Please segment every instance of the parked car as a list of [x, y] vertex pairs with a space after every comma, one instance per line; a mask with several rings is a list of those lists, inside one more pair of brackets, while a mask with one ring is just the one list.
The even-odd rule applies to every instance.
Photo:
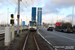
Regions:
[[62, 32], [63, 32], [65, 28], [62, 26], [61, 25], [59, 31]]
[[73, 28], [72, 30], [70, 26], [66, 26], [68, 27], [65, 29], [64, 28], [64, 32], [69, 32], [67, 33], [71, 32], [72, 34], [73, 30]]
[[75, 32], [75, 26], [73, 26], [73, 32]]
[[56, 26], [55, 29], [57, 31], [59, 31], [60, 27], [61, 26]]
[[48, 27], [47, 31], [53, 31], [54, 27]]

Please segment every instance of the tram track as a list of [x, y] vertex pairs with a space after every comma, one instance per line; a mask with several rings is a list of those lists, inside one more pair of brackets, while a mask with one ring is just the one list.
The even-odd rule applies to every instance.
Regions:
[[23, 48], [23, 50], [40, 50], [40, 49], [37, 42], [35, 35], [36, 32], [29, 32], [27, 36], [26, 37], [25, 42]]
[[[0, 41], [3, 41], [5, 38], [5, 33], [1, 33], [3, 34], [0, 34]], [[27, 31], [29, 29], [24, 29], [26, 30], [21, 30], [23, 31]], [[15, 31], [15, 36], [17, 33], [17, 31]], [[20, 33], [20, 30], [19, 31]]]
[[4, 34], [0, 34], [0, 41], [3, 41], [4, 39], [5, 34], [4, 36]]
[[52, 46], [51, 48], [51, 44], [50, 46], [43, 38], [42, 39], [40, 35], [38, 35], [38, 33], [36, 31], [34, 32], [29, 31], [29, 32], [25, 34], [23, 39], [20, 41], [18, 45], [15, 49], [16, 50], [54, 50]]

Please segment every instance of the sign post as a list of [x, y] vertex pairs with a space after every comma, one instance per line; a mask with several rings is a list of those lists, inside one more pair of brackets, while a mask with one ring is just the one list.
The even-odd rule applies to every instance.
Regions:
[[14, 21], [13, 17], [14, 17], [12, 13], [11, 16], [10, 24], [12, 24], [11, 29], [11, 41], [13, 41], [13, 35], [14, 37], [13, 32], [13, 27]]
[[22, 34], [22, 18], [21, 21], [21, 29], [20, 34]]
[[24, 30], [25, 21], [22, 21], [23, 28]]

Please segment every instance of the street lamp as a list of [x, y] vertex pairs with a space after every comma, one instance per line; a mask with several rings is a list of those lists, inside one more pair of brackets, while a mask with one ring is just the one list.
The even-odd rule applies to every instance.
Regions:
[[58, 21], [58, 10], [57, 12], [57, 23]]
[[9, 8], [7, 8], [7, 28], [8, 26], [8, 22], [9, 12]]
[[74, 0], [73, 0], [73, 4], [72, 15], [72, 26], [73, 28], [73, 23], [74, 11]]

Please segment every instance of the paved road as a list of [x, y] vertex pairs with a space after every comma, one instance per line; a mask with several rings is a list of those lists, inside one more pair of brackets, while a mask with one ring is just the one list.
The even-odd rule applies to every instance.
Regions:
[[[0, 27], [0, 34], [6, 33], [5, 32], [5, 27]], [[22, 27], [22, 29], [27, 29], [27, 27]], [[15, 30], [17, 30], [17, 27], [15, 27]], [[20, 26], [19, 31], [21, 28]]]
[[75, 50], [75, 33], [66, 33], [60, 32], [53, 30], [55, 31], [47, 31], [47, 28], [43, 28], [39, 29], [39, 31], [51, 44], [57, 48], [57, 50]]

